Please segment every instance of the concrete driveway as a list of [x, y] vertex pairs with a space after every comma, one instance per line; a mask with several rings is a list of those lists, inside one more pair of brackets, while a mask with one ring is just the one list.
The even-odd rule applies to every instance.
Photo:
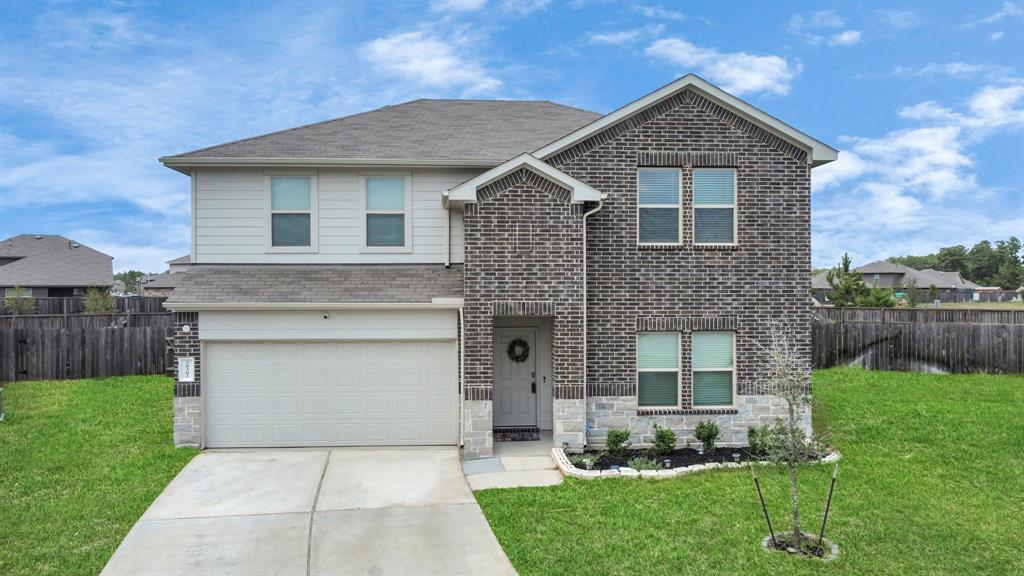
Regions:
[[103, 571], [102, 575], [323, 575], [346, 574], [398, 575], [427, 574], [503, 575], [516, 573], [491, 531], [465, 480], [456, 449], [338, 449], [326, 450], [205, 451], [190, 462], [155, 501], [129, 533]]

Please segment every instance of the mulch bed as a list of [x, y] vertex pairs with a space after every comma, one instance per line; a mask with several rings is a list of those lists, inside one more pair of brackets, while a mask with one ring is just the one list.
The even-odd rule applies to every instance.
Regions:
[[738, 453], [740, 462], [760, 459], [749, 452], [744, 448], [720, 447], [715, 449], [714, 453], [706, 456], [699, 453], [696, 449], [690, 448], [677, 449], [666, 455], [653, 456], [648, 450], [628, 450], [624, 456], [616, 457], [604, 453], [592, 469], [599, 470], [609, 469], [613, 466], [627, 467], [630, 460], [637, 457], [648, 457], [654, 459], [660, 463], [666, 460], [671, 460], [671, 468], [683, 467], [698, 464], [731, 462], [735, 461], [733, 455]]

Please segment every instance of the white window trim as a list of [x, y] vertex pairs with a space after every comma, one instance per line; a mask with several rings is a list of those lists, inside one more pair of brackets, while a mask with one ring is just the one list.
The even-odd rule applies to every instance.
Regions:
[[[730, 372], [732, 383], [732, 402], [727, 405], [696, 405], [693, 400], [695, 397], [695, 381], [691, 376], [691, 403], [693, 409], [735, 409], [737, 406], [737, 396], [738, 392], [737, 388], [736, 367], [737, 358], [736, 349], [736, 332], [733, 330], [700, 330], [691, 333], [691, 373], [704, 372]], [[731, 368], [695, 368], [692, 356], [693, 350], [692, 335], [702, 332], [729, 332], [732, 337], [732, 357]]]
[[[683, 237], [682, 228], [682, 169], [670, 167], [641, 167], [637, 169], [636, 179], [637, 201], [637, 208], [635, 216], [636, 222], [636, 241], [638, 246], [681, 246]], [[678, 180], [679, 202], [676, 204], [646, 204], [640, 202], [640, 173], [644, 171], [665, 171], [672, 170], [676, 171]], [[640, 219], [640, 212], [641, 208], [672, 208], [677, 209], [677, 242], [641, 242]]]
[[[375, 172], [359, 172], [359, 231], [362, 253], [411, 253], [413, 249], [412, 225], [413, 215], [412, 186], [412, 175], [408, 172], [381, 171]], [[366, 205], [366, 182], [368, 178], [402, 178], [404, 183], [404, 211], [384, 211], [380, 210], [368, 211]], [[404, 227], [404, 246], [368, 246], [366, 241], [367, 237], [366, 222], [368, 214], [402, 214]]]
[[[270, 253], [318, 253], [318, 176], [316, 172], [297, 172], [281, 171], [279, 172], [264, 172], [265, 201], [265, 252]], [[304, 177], [310, 179], [310, 210], [273, 210], [272, 205], [272, 181], [273, 177]], [[310, 246], [274, 246], [272, 238], [272, 214], [310, 214]]]
[[[733, 203], [729, 204], [702, 204], [698, 206], [696, 202], [695, 178], [691, 178], [694, 182], [694, 186], [692, 186], [692, 237], [693, 245], [699, 247], [725, 247], [738, 246], [738, 222], [739, 218], [738, 209], [738, 198], [739, 194], [738, 183], [738, 170], [734, 167], [704, 167], [700, 168], [693, 168], [692, 173], [705, 169], [714, 170], [730, 169], [733, 173], [733, 186], [734, 196]], [[705, 208], [731, 208], [733, 211], [733, 242], [729, 243], [698, 243], [696, 240], [696, 210]]]
[[[679, 332], [657, 331], [644, 331], [636, 333], [636, 359], [637, 363], [636, 390], [638, 406], [641, 409], [657, 409], [668, 408], [675, 409], [679, 407], [681, 396], [681, 341]], [[645, 334], [670, 334], [674, 335], [676, 342], [676, 347], [677, 363], [675, 369], [656, 368], [656, 369], [649, 368], [643, 369], [639, 368], [639, 346], [640, 336]], [[657, 372], [660, 373], [676, 372], [676, 390], [677, 394], [676, 403], [672, 405], [639, 405], [640, 389], [640, 382], [639, 373]]]

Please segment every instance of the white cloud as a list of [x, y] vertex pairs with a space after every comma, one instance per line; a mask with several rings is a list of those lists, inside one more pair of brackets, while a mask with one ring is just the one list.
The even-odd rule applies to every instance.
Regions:
[[1003, 31], [995, 31], [990, 34], [989, 39], [994, 42], [997, 41], [1002, 40], [1005, 34]]
[[[860, 263], [901, 253], [931, 252], [941, 245], [976, 242], [981, 237], [1005, 237], [1013, 233], [1018, 234], [1024, 221], [1020, 214], [986, 215], [977, 200], [1001, 192], [979, 184], [972, 149], [996, 130], [1024, 130], [1024, 84], [988, 85], [979, 89], [956, 109], [929, 100], [898, 110], [899, 117], [921, 125], [892, 131], [880, 137], [844, 137], [839, 160], [812, 171], [812, 188], [817, 198], [814, 215], [815, 261], [818, 265], [835, 262], [847, 249]], [[885, 240], [873, 241], [879, 230], [886, 230]]]
[[859, 43], [862, 34], [856, 30], [847, 30], [830, 37], [829, 44], [835, 46], [847, 46]]
[[525, 16], [537, 11], [545, 10], [550, 3], [550, 0], [505, 0], [502, 4], [502, 11], [506, 13], [518, 16]]
[[945, 63], [930, 63], [920, 67], [913, 67], [897, 66], [892, 73], [896, 76], [909, 77], [916, 76], [920, 77], [941, 76], [946, 76], [957, 79], [965, 79], [977, 77], [981, 77], [993, 82], [1015, 82], [1017, 78], [1014, 70], [1007, 66], [954, 61]]
[[618, 32], [602, 33], [595, 33], [590, 35], [590, 39], [591, 43], [618, 45], [633, 44], [646, 37], [656, 36], [665, 30], [665, 25], [652, 25], [639, 28], [635, 28]]
[[683, 13], [665, 8], [660, 6], [642, 5], [634, 5], [633, 8], [636, 12], [647, 18], [654, 18], [681, 21], [687, 20], [687, 16]]
[[900, 29], [912, 28], [921, 25], [921, 18], [914, 10], [877, 10], [875, 13], [877, 17], [890, 27]]
[[987, 16], [966, 24], [966, 26], [973, 26], [981, 24], [993, 24], [1007, 18], [1019, 18], [1024, 17], [1024, 9], [1019, 5], [1009, 1], [1004, 1], [999, 11]]
[[845, 24], [845, 20], [834, 10], [822, 10], [804, 14], [796, 14], [789, 20], [789, 28], [794, 29], [817, 28], [840, 28]]
[[478, 62], [466, 58], [456, 53], [455, 46], [421, 32], [417, 31], [397, 34], [373, 40], [360, 49], [361, 56], [385, 73], [401, 77], [418, 83], [424, 86], [453, 90], [461, 90], [464, 97], [492, 93], [501, 87], [502, 82]]
[[435, 0], [431, 5], [431, 10], [441, 12], [471, 12], [479, 10], [486, 4], [486, 0]]
[[726, 91], [739, 95], [765, 92], [778, 95], [784, 95], [788, 93], [792, 81], [800, 72], [800, 64], [792, 65], [783, 57], [772, 55], [757, 55], [744, 52], [723, 53], [713, 48], [702, 48], [680, 38], [665, 38], [654, 42], [644, 51], [648, 56], [666, 61], [681, 68], [686, 72], [695, 70]]

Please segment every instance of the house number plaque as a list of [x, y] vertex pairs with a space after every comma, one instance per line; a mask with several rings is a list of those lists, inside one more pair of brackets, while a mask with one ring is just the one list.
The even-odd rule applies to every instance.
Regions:
[[191, 357], [180, 357], [178, 360], [178, 382], [195, 382], [195, 359]]

